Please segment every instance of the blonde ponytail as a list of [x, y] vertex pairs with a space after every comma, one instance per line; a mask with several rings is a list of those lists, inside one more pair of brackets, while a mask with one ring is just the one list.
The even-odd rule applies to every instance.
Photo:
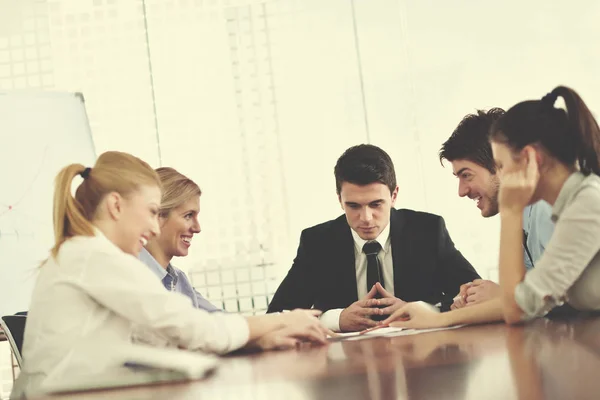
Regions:
[[70, 237], [79, 235], [90, 236], [94, 234], [93, 226], [90, 221], [86, 216], [82, 206], [71, 194], [71, 189], [73, 178], [81, 173], [85, 170], [85, 166], [78, 164], [71, 164], [60, 171], [55, 180], [55, 188], [53, 210], [53, 219], [55, 242], [51, 252], [52, 256], [56, 256], [61, 245]]
[[[53, 210], [53, 220], [55, 239], [55, 244], [51, 251], [52, 256], [56, 257], [62, 244], [70, 238], [76, 236], [94, 236], [93, 222], [99, 205], [104, 197], [111, 192], [116, 192], [125, 197], [136, 190], [142, 185], [151, 185], [162, 189], [161, 183], [157, 173], [145, 162], [127, 153], [110, 151], [101, 154], [93, 168], [87, 168], [80, 164], [72, 164], [62, 169], [56, 177]], [[85, 178], [78, 187], [74, 197], [71, 193], [73, 179], [77, 174]]]

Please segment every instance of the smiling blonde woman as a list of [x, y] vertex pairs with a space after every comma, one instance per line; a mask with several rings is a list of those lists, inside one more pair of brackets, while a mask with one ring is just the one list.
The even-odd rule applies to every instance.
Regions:
[[163, 188], [159, 216], [160, 234], [149, 240], [145, 248], [141, 250], [139, 257], [159, 278], [167, 290], [181, 293], [190, 298], [195, 307], [211, 312], [221, 311], [196, 291], [185, 273], [171, 264], [173, 257], [187, 257], [194, 236], [201, 231], [199, 220], [201, 190], [195, 182], [173, 168], [161, 167], [156, 170]]

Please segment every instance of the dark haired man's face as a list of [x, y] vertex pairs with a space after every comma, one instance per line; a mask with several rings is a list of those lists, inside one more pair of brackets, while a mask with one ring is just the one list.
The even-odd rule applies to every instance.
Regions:
[[365, 185], [358, 185], [347, 182], [342, 182], [340, 194], [338, 197], [343, 210], [345, 211], [347, 221], [351, 228], [364, 240], [375, 240], [390, 222], [390, 218], [391, 208], [394, 207], [398, 191], [397, 186], [392, 194], [388, 187], [384, 184], [378, 182]]
[[499, 180], [497, 175], [490, 173], [486, 168], [468, 160], [455, 160], [451, 162], [453, 169], [453, 173], [459, 180], [459, 186], [458, 193], [460, 197], [467, 197], [476, 201], [476, 205], [481, 211], [482, 217], [490, 217], [498, 214], [498, 200]]

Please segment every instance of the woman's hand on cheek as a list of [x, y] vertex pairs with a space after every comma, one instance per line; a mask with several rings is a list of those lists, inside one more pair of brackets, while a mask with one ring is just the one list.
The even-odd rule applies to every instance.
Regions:
[[537, 186], [539, 179], [539, 170], [536, 158], [536, 150], [529, 146], [525, 148], [525, 164], [517, 170], [509, 172], [499, 172], [500, 184], [499, 195], [498, 199], [499, 203], [499, 208], [501, 213], [521, 213], [525, 207], [529, 204]]

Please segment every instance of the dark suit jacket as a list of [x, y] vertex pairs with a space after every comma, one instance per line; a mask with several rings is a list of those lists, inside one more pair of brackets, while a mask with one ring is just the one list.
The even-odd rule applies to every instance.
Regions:
[[[436, 215], [404, 209], [398, 210], [392, 209], [390, 220], [390, 232], [393, 263], [395, 296], [407, 302], [421, 300], [431, 304], [442, 302], [442, 310], [447, 310], [458, 292], [461, 284], [480, 278], [472, 266], [455, 247], [446, 229], [443, 218]], [[304, 230], [301, 235], [300, 243], [294, 263], [273, 297], [267, 312], [274, 312], [299, 308], [314, 308], [324, 311], [337, 308], [346, 308], [358, 299], [355, 266], [354, 243], [350, 228], [344, 214], [338, 218]]]

